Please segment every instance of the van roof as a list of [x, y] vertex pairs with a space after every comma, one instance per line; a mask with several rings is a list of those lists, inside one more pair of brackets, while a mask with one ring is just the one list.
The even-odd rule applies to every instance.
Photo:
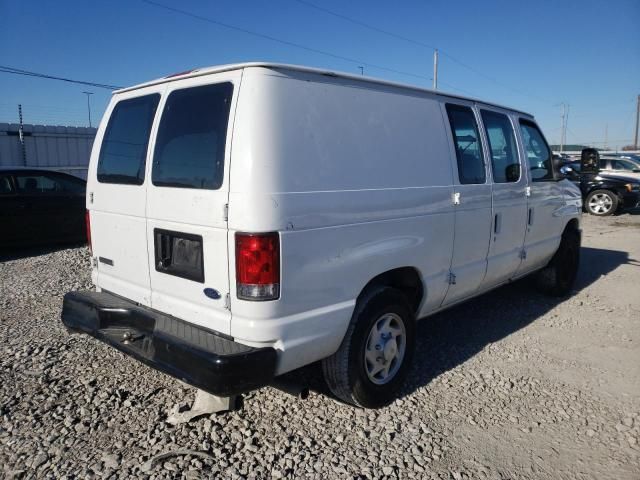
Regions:
[[153, 85], [170, 82], [175, 80], [200, 76], [247, 68], [256, 67], [312, 73], [333, 77], [362, 81], [368, 83], [391, 86], [418, 91], [430, 92], [439, 96], [462, 99], [476, 102], [497, 107], [524, 114], [528, 116], [533, 117], [532, 115], [526, 112], [492, 102], [488, 102], [474, 97], [459, 95], [403, 83], [390, 81], [377, 78], [330, 70], [309, 67], [297, 65], [266, 62], [246, 62], [208, 67], [198, 68], [132, 86], [121, 89], [115, 91], [114, 94], [125, 92]]

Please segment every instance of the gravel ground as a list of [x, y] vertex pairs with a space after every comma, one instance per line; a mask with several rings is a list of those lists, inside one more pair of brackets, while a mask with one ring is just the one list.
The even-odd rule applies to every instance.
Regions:
[[269, 388], [246, 395], [243, 410], [215, 415], [174, 427], [164, 423], [170, 407], [191, 400], [195, 391], [89, 338], [66, 334], [59, 319], [62, 295], [69, 290], [90, 288], [87, 249], [77, 248], [47, 252], [24, 252], [0, 265], [0, 477], [97, 478], [434, 478], [639, 479], [640, 471], [640, 215], [625, 215], [602, 219], [585, 217], [581, 270], [574, 295], [561, 301], [536, 294], [525, 280], [501, 289], [419, 323], [418, 352], [412, 377], [403, 397], [387, 408], [375, 411], [360, 410], [338, 403], [327, 396], [316, 365], [294, 374], [309, 381], [314, 390], [306, 402]]

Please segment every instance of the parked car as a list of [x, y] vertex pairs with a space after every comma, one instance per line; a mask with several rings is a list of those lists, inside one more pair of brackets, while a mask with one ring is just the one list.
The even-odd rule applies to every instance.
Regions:
[[[622, 210], [639, 206], [640, 202], [640, 177], [615, 173], [605, 170], [590, 173], [584, 172], [581, 162], [571, 162], [561, 166], [560, 171], [580, 188], [584, 202], [584, 210], [592, 215], [601, 216], [612, 215]], [[600, 166], [606, 165], [601, 158], [598, 162]]]
[[114, 94], [97, 131], [88, 172], [87, 204], [92, 242], [92, 277], [98, 291], [66, 294], [61, 319], [71, 331], [86, 333], [149, 365], [217, 396], [231, 396], [277, 382], [284, 373], [320, 360], [329, 389], [340, 399], [365, 408], [388, 404], [398, 392], [410, 367], [416, 341], [415, 321], [534, 272], [540, 288], [553, 295], [569, 294], [576, 275], [580, 248], [580, 194], [575, 185], [559, 176], [548, 145], [532, 115], [486, 102], [405, 85], [310, 68], [272, 64], [241, 64], [194, 71], [121, 90]]
[[640, 163], [630, 159], [613, 157], [607, 155], [600, 158], [600, 171], [603, 173], [619, 175], [623, 175], [635, 178], [640, 179]]
[[2, 235], [0, 235], [0, 247], [16, 247], [65, 242], [77, 242], [86, 241], [85, 218], [85, 197], [86, 181], [64, 173], [47, 170], [19, 168], [0, 168], [0, 223], [2, 227]]
[[606, 154], [606, 156], [611, 157], [625, 159], [633, 161], [635, 163], [640, 166], [640, 154], [634, 153], [621, 152], [619, 153], [610, 153]]

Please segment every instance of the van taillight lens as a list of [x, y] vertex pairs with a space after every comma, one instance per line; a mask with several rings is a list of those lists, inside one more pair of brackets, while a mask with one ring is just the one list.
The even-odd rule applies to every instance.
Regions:
[[89, 247], [89, 250], [92, 251], [91, 232], [90, 218], [90, 214], [89, 210], [86, 210], [85, 215], [86, 240]]
[[236, 283], [237, 295], [238, 299], [259, 301], [279, 299], [280, 290], [280, 242], [278, 232], [260, 234], [236, 233], [235, 237], [236, 257]]

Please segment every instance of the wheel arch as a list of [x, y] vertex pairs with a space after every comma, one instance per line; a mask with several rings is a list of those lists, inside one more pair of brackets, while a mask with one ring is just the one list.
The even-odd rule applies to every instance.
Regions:
[[361, 290], [357, 298], [357, 303], [375, 288], [388, 287], [394, 288], [402, 292], [406, 297], [413, 312], [417, 315], [426, 293], [426, 289], [420, 273], [417, 268], [410, 266], [405, 266], [392, 269], [379, 274], [370, 280]]

